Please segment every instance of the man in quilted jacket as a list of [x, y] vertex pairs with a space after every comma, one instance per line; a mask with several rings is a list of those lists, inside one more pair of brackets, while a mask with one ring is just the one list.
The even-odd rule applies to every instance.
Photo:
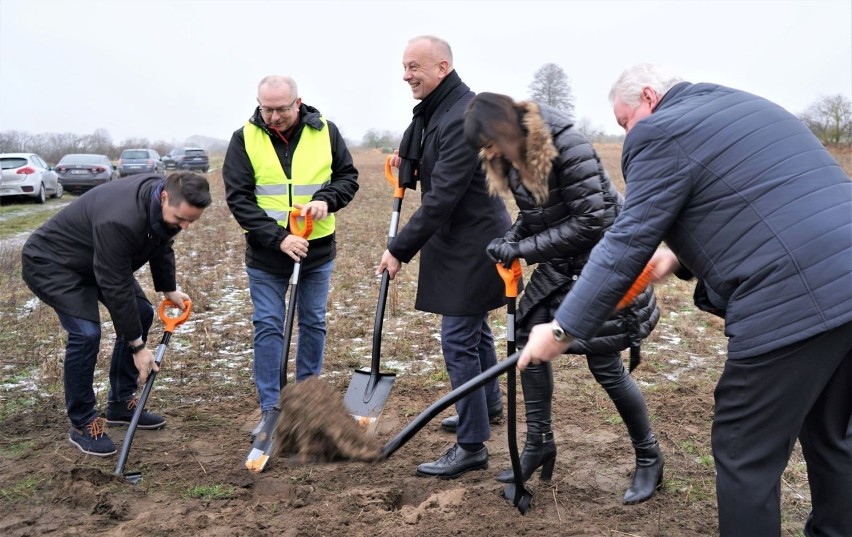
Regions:
[[793, 115], [764, 98], [715, 84], [685, 82], [658, 66], [644, 64], [628, 68], [615, 83], [610, 94], [616, 119], [626, 132], [621, 165], [628, 187], [623, 211], [594, 251], [582, 274], [555, 314], [554, 323], [535, 326], [518, 366], [550, 361], [565, 349], [571, 338], [555, 339], [562, 331], [578, 339], [593, 336], [648, 261], [654, 263], [658, 280], [670, 273], [696, 279], [695, 302], [700, 309], [724, 317], [729, 355], [715, 391], [712, 445], [716, 466], [719, 527], [721, 536], [776, 537], [780, 534], [780, 479], [798, 438], [807, 464], [812, 507], [803, 532], [810, 537], [852, 536], [852, 256], [852, 182], [816, 137]]

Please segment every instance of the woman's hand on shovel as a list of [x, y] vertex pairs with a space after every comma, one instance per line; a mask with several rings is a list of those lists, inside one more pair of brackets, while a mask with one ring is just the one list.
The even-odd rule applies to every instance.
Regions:
[[139, 374], [138, 379], [138, 384], [142, 385], [146, 383], [149, 374], [151, 370], [156, 371], [160, 371], [152, 352], [148, 348], [144, 348], [133, 354], [134, 365], [137, 369]]

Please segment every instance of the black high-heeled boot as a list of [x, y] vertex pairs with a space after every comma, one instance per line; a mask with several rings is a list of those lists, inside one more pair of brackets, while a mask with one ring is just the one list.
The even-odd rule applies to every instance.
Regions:
[[624, 495], [624, 504], [629, 505], [643, 502], [651, 498], [657, 490], [661, 487], [663, 478], [664, 459], [656, 442], [652, 447], [645, 449], [636, 449], [636, 467], [634, 477], [631, 485]]
[[[537, 469], [541, 466], [540, 480], [546, 482], [551, 480], [556, 458], [556, 446], [552, 431], [545, 434], [527, 433], [527, 439], [520, 458], [522, 476], [525, 483]], [[496, 478], [498, 482], [509, 483], [514, 481], [514, 470], [510, 467], [502, 472]]]
[[[542, 468], [540, 479], [547, 482], [551, 479], [556, 457], [556, 446], [551, 426], [551, 415], [553, 387], [552, 367], [550, 363], [529, 366], [520, 374], [526, 412], [527, 426], [527, 439], [520, 457], [522, 478], [527, 481], [538, 468]], [[500, 473], [496, 479], [501, 482], [510, 483], [514, 481], [513, 469], [509, 468]]]

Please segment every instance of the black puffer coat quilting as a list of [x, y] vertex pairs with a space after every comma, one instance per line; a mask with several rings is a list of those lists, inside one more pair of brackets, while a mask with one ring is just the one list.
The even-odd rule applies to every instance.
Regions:
[[[493, 194], [512, 194], [520, 211], [516, 221], [505, 238], [519, 243], [521, 255], [528, 264], [538, 263], [520, 300], [518, 311], [518, 341], [524, 341], [532, 327], [525, 319], [551, 318], [585, 266], [591, 251], [614, 221], [621, 209], [623, 199], [610, 180], [590, 142], [574, 127], [571, 118], [548, 106], [527, 101], [523, 123], [526, 134], [524, 158], [529, 177], [524, 177], [505, 159], [490, 161], [483, 159], [488, 181], [489, 191]], [[574, 340], [567, 352], [573, 354], [594, 354], [616, 352], [637, 344], [653, 330], [660, 316], [652, 288], [648, 287], [628, 308], [614, 314], [601, 328], [594, 338], [586, 340]]]

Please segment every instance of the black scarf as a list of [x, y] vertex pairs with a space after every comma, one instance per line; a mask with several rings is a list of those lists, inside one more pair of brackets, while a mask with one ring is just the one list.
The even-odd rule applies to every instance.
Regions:
[[149, 213], [148, 217], [150, 235], [166, 240], [170, 239], [182, 230], [180, 227], [169, 224], [165, 222], [162, 216], [162, 206], [160, 197], [165, 185], [165, 179], [153, 190], [151, 197], [151, 203], [149, 207]]
[[410, 189], [415, 189], [419, 178], [422, 153], [422, 138], [431, 118], [447, 95], [463, 83], [454, 69], [434, 90], [413, 109], [413, 120], [404, 132], [399, 151], [401, 161], [399, 171], [399, 180], [400, 186]]

